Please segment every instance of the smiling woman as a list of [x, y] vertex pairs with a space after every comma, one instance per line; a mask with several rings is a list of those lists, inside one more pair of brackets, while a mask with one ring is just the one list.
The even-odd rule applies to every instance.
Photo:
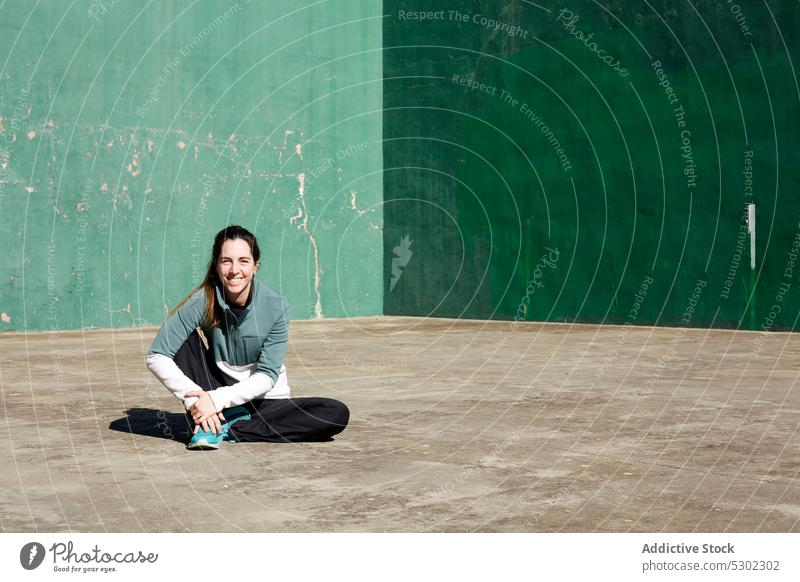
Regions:
[[[231, 225], [216, 234], [205, 280], [172, 311], [159, 331], [146, 357], [147, 368], [185, 405], [192, 433], [188, 449], [216, 449], [223, 440], [236, 441], [288, 442], [329, 440], [344, 429], [349, 419], [349, 411], [343, 403], [329, 398], [291, 398], [284, 361], [288, 334], [289, 307], [286, 298], [254, 278], [259, 266], [260, 252], [255, 236], [241, 226]], [[207, 349], [201, 338], [200, 331], [206, 339]]]

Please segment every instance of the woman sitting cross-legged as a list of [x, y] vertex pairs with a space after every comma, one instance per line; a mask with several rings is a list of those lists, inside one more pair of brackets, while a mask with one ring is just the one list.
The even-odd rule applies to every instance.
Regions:
[[[255, 236], [244, 228], [232, 225], [216, 234], [206, 277], [172, 312], [159, 331], [146, 356], [147, 367], [185, 406], [192, 433], [188, 449], [216, 449], [223, 440], [246, 442], [288, 442], [329, 440], [345, 428], [349, 419], [349, 411], [346, 405], [334, 399], [318, 397], [291, 398], [284, 361], [288, 337], [288, 303], [280, 294], [254, 278], [259, 266], [260, 251]], [[197, 329], [201, 329], [208, 345], [206, 349]]]

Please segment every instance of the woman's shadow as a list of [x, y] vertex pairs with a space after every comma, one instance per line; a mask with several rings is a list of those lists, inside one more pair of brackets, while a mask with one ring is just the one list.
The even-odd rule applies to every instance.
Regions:
[[117, 431], [164, 439], [173, 440], [184, 443], [188, 442], [189, 421], [186, 415], [182, 413], [175, 413], [147, 408], [130, 408], [125, 411], [126, 416], [110, 422], [109, 429]]

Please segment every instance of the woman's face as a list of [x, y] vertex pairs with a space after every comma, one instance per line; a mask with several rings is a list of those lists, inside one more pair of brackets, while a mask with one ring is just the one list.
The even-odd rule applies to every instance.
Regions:
[[223, 286], [228, 302], [238, 305], [244, 305], [248, 298], [252, 284], [252, 279], [259, 265], [254, 261], [249, 244], [244, 239], [228, 239], [223, 244], [217, 266], [217, 274]]

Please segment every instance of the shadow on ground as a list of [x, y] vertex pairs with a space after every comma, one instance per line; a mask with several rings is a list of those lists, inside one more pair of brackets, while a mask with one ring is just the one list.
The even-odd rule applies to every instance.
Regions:
[[188, 442], [187, 433], [188, 425], [186, 416], [181, 413], [173, 413], [147, 408], [130, 408], [125, 411], [126, 416], [110, 422], [109, 429], [116, 431], [184, 442]]

